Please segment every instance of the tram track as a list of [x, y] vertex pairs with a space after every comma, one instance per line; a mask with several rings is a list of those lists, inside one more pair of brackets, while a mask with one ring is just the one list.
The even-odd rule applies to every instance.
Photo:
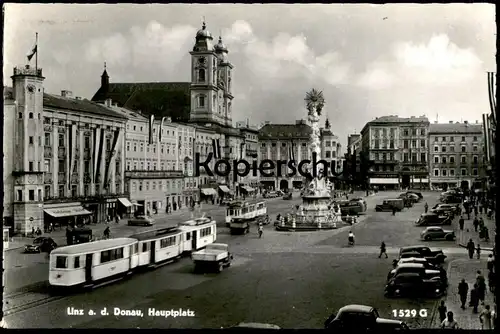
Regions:
[[[4, 296], [4, 307], [5, 307], [3, 311], [4, 317], [18, 313], [26, 310], [57, 301], [64, 299], [69, 297], [63, 295], [57, 296], [45, 295], [37, 292], [31, 291], [25, 291]], [[24, 299], [28, 299], [27, 301]]]

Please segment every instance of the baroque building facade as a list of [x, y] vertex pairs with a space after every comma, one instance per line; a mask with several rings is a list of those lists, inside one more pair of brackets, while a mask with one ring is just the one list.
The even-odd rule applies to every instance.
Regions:
[[429, 130], [429, 150], [430, 178], [432, 187], [446, 189], [449, 187], [458, 187], [472, 189], [477, 182], [481, 183], [481, 181], [485, 176], [485, 162], [482, 124], [469, 124], [468, 122], [460, 123], [449, 122], [448, 124], [431, 124]]
[[9, 226], [16, 232], [26, 233], [38, 228], [45, 230], [47, 223], [64, 224], [81, 222], [83, 218], [102, 222], [106, 217], [115, 213], [119, 200], [126, 197], [124, 190], [124, 137], [126, 117], [106, 107], [78, 97], [73, 97], [70, 91], [63, 91], [60, 96], [44, 93], [42, 69], [27, 66], [14, 68], [13, 83], [12, 88], [4, 86], [4, 136], [14, 140], [4, 142], [4, 223]]
[[412, 188], [425, 189], [429, 188], [428, 167], [428, 135], [429, 121], [425, 116], [405, 118], [394, 116], [383, 116], [367, 123], [361, 131], [361, 151], [372, 162], [368, 172], [368, 185], [373, 186], [381, 186], [387, 189]]

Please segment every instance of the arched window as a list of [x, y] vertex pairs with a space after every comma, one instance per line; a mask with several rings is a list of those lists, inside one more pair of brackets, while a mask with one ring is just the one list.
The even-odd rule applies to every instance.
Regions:
[[199, 69], [198, 72], [198, 81], [201, 82], [205, 82], [205, 70], [203, 69]]

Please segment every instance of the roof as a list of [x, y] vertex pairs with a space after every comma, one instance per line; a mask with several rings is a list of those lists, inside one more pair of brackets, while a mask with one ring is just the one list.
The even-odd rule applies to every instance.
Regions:
[[130, 236], [130, 238], [136, 239], [140, 241], [158, 239], [175, 235], [180, 233], [181, 231], [176, 228], [178, 227], [169, 227], [171, 228], [166, 228], [162, 229], [154, 230], [147, 231], [135, 234]]
[[122, 247], [127, 246], [138, 241], [131, 238], [116, 238], [112, 239], [102, 240], [86, 243], [68, 246], [57, 248], [52, 251], [50, 255], [74, 255], [79, 254], [92, 253], [98, 251], [104, 251], [110, 249]]
[[429, 120], [426, 116], [415, 117], [413, 116], [408, 118], [400, 117], [396, 115], [390, 115], [378, 117], [371, 121], [366, 123], [366, 124], [363, 128], [360, 133], [362, 134], [371, 126], [380, 125], [395, 124], [402, 125], [407, 124], [424, 123], [429, 124]]
[[411, 250], [421, 248], [429, 248], [429, 247], [422, 245], [413, 245], [415, 246], [411, 246], [401, 247], [400, 251]]
[[[93, 102], [86, 99], [79, 100], [74, 98], [68, 98], [52, 94], [44, 93], [43, 96], [43, 107], [46, 108], [46, 107], [64, 110], [68, 110], [81, 113], [117, 118], [122, 119], [128, 118], [123, 114], [105, 106], [98, 103]], [[13, 98], [13, 92], [12, 87], [4, 87], [4, 99]]]
[[265, 124], [259, 131], [259, 139], [263, 139], [286, 138], [292, 138], [309, 139], [312, 130], [310, 126], [306, 124]]
[[92, 98], [92, 101], [103, 102], [107, 99], [110, 99], [121, 107], [124, 107], [131, 110], [139, 110], [143, 113], [149, 115], [154, 115], [158, 117], [171, 117], [173, 121], [185, 120], [189, 120], [191, 98], [190, 93], [191, 82], [151, 82], [149, 83], [109, 83], [108, 88], [100, 87]]
[[429, 134], [468, 134], [474, 133], [481, 134], [483, 130], [482, 128], [482, 124], [475, 124], [457, 123], [449, 124], [430, 124], [429, 130]]
[[345, 312], [372, 312], [374, 308], [374, 307], [364, 305], [354, 304], [350, 304], [352, 305], [347, 305], [341, 308], [340, 308], [338, 313]]
[[399, 265], [398, 264], [398, 268], [423, 268], [423, 264], [419, 263], [403, 263]]

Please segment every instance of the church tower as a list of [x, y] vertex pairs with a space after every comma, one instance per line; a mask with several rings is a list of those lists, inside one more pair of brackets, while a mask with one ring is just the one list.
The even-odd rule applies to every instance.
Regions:
[[43, 83], [42, 68], [31, 68], [29, 64], [22, 68], [14, 67], [13, 84], [13, 96], [15, 103], [14, 138], [10, 139], [14, 141], [13, 171], [14, 183], [14, 217], [15, 229], [24, 233], [31, 232], [33, 228], [43, 230], [43, 193], [44, 181], [43, 177], [44, 167], [44, 144]]
[[204, 21], [203, 25], [196, 35], [196, 41], [192, 51], [190, 52], [192, 60], [192, 67], [191, 89], [191, 100], [190, 121], [198, 123], [212, 123], [224, 125], [224, 117], [218, 112], [219, 108], [218, 89], [217, 84], [218, 64], [217, 57], [213, 47], [213, 37], [207, 29]]
[[232, 127], [232, 102], [233, 98], [232, 91], [232, 72], [233, 66], [228, 59], [228, 50], [220, 36], [218, 43], [214, 48], [218, 58], [218, 78], [217, 85], [219, 89], [218, 96], [219, 106], [218, 113], [223, 116], [225, 126]]

